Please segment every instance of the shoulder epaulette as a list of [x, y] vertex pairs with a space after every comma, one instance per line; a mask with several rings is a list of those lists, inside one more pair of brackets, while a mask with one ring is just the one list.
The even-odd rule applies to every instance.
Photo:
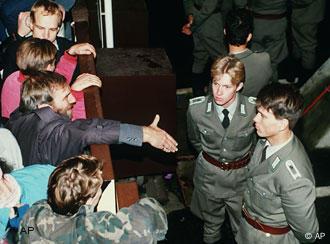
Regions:
[[205, 101], [205, 96], [199, 96], [201, 97], [196, 97], [189, 100], [189, 106], [196, 104], [197, 104], [201, 103]]
[[252, 104], [256, 104], [256, 97], [254, 97], [250, 96], [248, 99], [248, 101]]

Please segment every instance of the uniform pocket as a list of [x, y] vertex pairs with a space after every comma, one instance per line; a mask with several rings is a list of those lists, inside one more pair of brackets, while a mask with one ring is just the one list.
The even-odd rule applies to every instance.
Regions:
[[216, 137], [215, 131], [213, 129], [202, 126], [198, 126], [198, 127], [200, 134], [201, 139], [201, 143], [208, 146], [214, 144], [217, 138]]
[[248, 128], [243, 130], [237, 133], [237, 135], [235, 139], [235, 149], [237, 149], [238, 150], [249, 146], [253, 139], [254, 134], [255, 136], [255, 131], [254, 127], [250, 127]]

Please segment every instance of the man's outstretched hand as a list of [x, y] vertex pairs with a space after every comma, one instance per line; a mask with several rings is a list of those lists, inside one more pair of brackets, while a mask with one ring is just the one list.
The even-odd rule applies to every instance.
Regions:
[[162, 150], [166, 152], [175, 152], [178, 150], [177, 147], [177, 142], [165, 131], [158, 127], [158, 123], [161, 117], [157, 114], [155, 117], [153, 122], [148, 126], [143, 126], [143, 142], [146, 142], [150, 144], [154, 147]]

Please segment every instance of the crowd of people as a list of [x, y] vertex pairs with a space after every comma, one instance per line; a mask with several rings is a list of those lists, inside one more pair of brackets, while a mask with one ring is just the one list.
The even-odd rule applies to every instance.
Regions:
[[[187, 135], [197, 154], [191, 211], [203, 221], [203, 242], [208, 243], [221, 243], [221, 229], [227, 212], [235, 239], [238, 244], [253, 243], [294, 243], [315, 241], [319, 229], [315, 206], [315, 181], [311, 163], [303, 146], [292, 130], [300, 117], [303, 107], [303, 99], [295, 86], [278, 84], [277, 65], [288, 55], [285, 35], [287, 26], [288, 1], [250, 1], [250, 6], [242, 0], [223, 6], [220, 0], [184, 0], [188, 20], [181, 32], [194, 38], [194, 62], [192, 70], [192, 85], [195, 98], [191, 98], [187, 114]], [[90, 144], [118, 144], [123, 143], [139, 147], [145, 142], [164, 152], [175, 153], [178, 149], [177, 140], [157, 126], [161, 116], [156, 115], [152, 123], [143, 127], [118, 121], [96, 118], [86, 118], [83, 90], [91, 86], [102, 87], [100, 78], [91, 74], [80, 74], [77, 65], [77, 55], [96, 55], [95, 47], [88, 43], [75, 44], [65, 38], [58, 36], [66, 11], [72, 6], [71, 1], [62, 2], [47, 0], [38, 0], [29, 5], [29, 9], [21, 9], [15, 14], [17, 25], [14, 30], [7, 25], [2, 50], [3, 81], [1, 96], [1, 116], [5, 122], [0, 129], [0, 242], [43, 243], [155, 243], [165, 238], [168, 229], [167, 216], [161, 204], [153, 198], [143, 198], [134, 204], [115, 213], [95, 210], [102, 194], [102, 161], [84, 152]], [[302, 22], [298, 18], [300, 11], [313, 8], [316, 3], [319, 8], [322, 1], [297, 1], [291, 0], [291, 27], [295, 42], [296, 57], [307, 72], [315, 68], [315, 43], [299, 41], [299, 34], [312, 36], [319, 20]], [[204, 83], [205, 71], [210, 73], [211, 84]], [[209, 71], [205, 69], [211, 60], [212, 64]], [[9, 7], [4, 0], [0, 7]], [[208, 94], [204, 94], [208, 85]]]

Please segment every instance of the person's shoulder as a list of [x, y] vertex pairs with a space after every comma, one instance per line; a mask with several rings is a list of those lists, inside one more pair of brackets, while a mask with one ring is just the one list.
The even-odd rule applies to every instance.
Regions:
[[253, 51], [253, 56], [259, 60], [262, 61], [269, 61], [270, 63], [270, 56], [267, 52], [261, 51]]
[[256, 100], [257, 98], [253, 96], [246, 96], [242, 94], [239, 94], [239, 97], [240, 95], [242, 102], [243, 100], [243, 104], [244, 102], [248, 108], [250, 108], [254, 109], [256, 105]]
[[277, 175], [280, 180], [282, 185], [286, 186], [287, 185], [298, 184], [310, 182], [306, 184], [314, 184], [314, 178], [312, 166], [308, 156], [304, 148], [298, 138], [294, 136], [293, 141], [284, 147], [289, 147], [289, 152], [287, 156], [281, 158], [277, 157], [272, 164], [272, 168], [274, 172], [277, 171], [277, 162], [278, 164], [278, 169], [279, 173]]
[[208, 102], [209, 98], [209, 96], [201, 96], [193, 98], [192, 97], [189, 101], [189, 105], [188, 110], [191, 114], [198, 114], [205, 110], [205, 107]]
[[198, 96], [200, 97], [196, 97], [189, 99], [189, 107], [194, 107], [194, 108], [203, 106], [207, 101], [207, 98], [209, 97], [205, 96]]

